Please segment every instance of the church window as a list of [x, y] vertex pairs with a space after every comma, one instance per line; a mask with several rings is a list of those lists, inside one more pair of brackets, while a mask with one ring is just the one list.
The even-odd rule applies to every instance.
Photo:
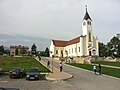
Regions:
[[91, 42], [91, 33], [89, 33], [89, 42]]
[[61, 57], [63, 57], [63, 50], [61, 50]]
[[87, 24], [90, 25], [90, 23], [91, 22], [87, 21]]
[[61, 54], [63, 54], [63, 50], [61, 50]]
[[91, 22], [88, 23], [91, 25]]
[[91, 25], [91, 22], [89, 21], [86, 22], [88, 23], [86, 24]]
[[86, 22], [83, 22], [83, 26], [86, 25]]
[[75, 48], [75, 52], [77, 52], [77, 48]]
[[73, 47], [72, 49], [72, 54], [73, 52]]
[[58, 54], [58, 50], [56, 50], [56, 54]]
[[80, 46], [79, 48], [79, 53], [80, 51]]

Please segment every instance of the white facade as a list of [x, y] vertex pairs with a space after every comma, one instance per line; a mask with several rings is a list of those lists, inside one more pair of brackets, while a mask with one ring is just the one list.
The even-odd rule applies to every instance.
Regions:
[[56, 56], [57, 57], [64, 57], [69, 56], [69, 57], [84, 56], [99, 56], [98, 41], [98, 39], [93, 36], [92, 23], [92, 21], [87, 11], [87, 8], [86, 11], [84, 18], [82, 22], [82, 34], [81, 36], [76, 38], [69, 41], [53, 40], [51, 41], [50, 50], [53, 53], [50, 53], [50, 57], [52, 57], [52, 55]]

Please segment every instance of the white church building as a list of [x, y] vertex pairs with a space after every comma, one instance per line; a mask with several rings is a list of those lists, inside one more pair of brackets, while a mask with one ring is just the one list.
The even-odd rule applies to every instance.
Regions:
[[60, 40], [53, 40], [51, 41], [50, 50], [51, 54], [50, 52], [50, 56], [51, 58], [53, 54], [54, 56], [55, 57], [80, 57], [85, 56], [83, 57], [90, 56], [99, 56], [99, 52], [98, 41], [97, 37], [94, 37], [93, 34], [92, 24], [92, 20], [88, 13], [87, 8], [86, 6], [86, 10], [85, 15], [82, 21], [82, 35], [80, 34], [81, 35], [77, 37], [68, 41]]

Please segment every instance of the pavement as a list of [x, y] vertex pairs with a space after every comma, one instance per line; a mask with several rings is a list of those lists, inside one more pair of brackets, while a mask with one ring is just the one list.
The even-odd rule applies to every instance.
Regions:
[[74, 77], [70, 74], [63, 71], [61, 72], [60, 73], [59, 69], [53, 66], [53, 72], [52, 70], [52, 66], [48, 67], [47, 66], [47, 62], [44, 60], [40, 60], [40, 62], [38, 58], [35, 58], [35, 59], [47, 68], [52, 72], [46, 74], [46, 76], [45, 76], [47, 80], [58, 80], [59, 81], [68, 79]]

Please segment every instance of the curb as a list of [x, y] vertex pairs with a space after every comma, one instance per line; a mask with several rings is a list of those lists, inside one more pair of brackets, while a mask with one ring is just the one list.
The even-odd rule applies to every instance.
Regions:
[[48, 77], [49, 75], [50, 74], [46, 74], [45, 77], [47, 80], [52, 81], [60, 81], [69, 79], [73, 77], [71, 74], [70, 77], [66, 78], [52, 78]]

